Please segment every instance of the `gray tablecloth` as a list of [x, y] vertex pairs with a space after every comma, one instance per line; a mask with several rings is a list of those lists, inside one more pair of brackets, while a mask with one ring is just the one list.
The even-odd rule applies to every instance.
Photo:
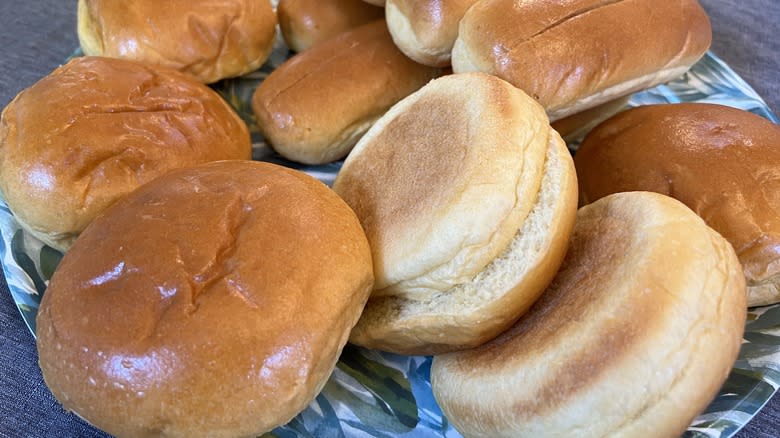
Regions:
[[[34, 340], [17, 312], [3, 278], [0, 282], [0, 437], [48, 436], [55, 437], [101, 437], [105, 435], [87, 425], [76, 417], [63, 411], [44, 385], [38, 368]], [[78, 44], [75, 31], [76, 0], [0, 0], [0, 106], [5, 106], [15, 94], [48, 73], [68, 56]], [[780, 29], [780, 0], [700, 0], [711, 16], [714, 32], [713, 51], [721, 57], [764, 97], [773, 111], [780, 110], [780, 45], [777, 34]], [[780, 437], [780, 396], [776, 395], [751, 423], [739, 433], [739, 437]]]

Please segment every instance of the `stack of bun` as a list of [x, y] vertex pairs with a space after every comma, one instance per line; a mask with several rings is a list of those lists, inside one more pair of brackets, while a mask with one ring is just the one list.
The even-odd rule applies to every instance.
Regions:
[[404, 354], [435, 354], [480, 345], [506, 329], [533, 303], [555, 273], [563, 257], [576, 209], [576, 182], [572, 159], [559, 135], [551, 129], [543, 109], [526, 94], [495, 76], [484, 74], [460, 74], [437, 79], [393, 107], [368, 132], [347, 158], [334, 184], [334, 189], [356, 212], [371, 244], [376, 282], [374, 293], [350, 339], [356, 344]]
[[[4, 110], [0, 124], [0, 190], [21, 226], [65, 254], [42, 300], [37, 320], [40, 363], [46, 383], [63, 406], [117, 436], [256, 436], [288, 422], [313, 400], [326, 383], [347, 340], [364, 347], [404, 354], [436, 355], [430, 375], [434, 394], [451, 424], [466, 436], [611, 435], [680, 435], [719, 389], [737, 357], [748, 305], [780, 301], [778, 245], [778, 127], [741, 111], [708, 105], [673, 105], [627, 111], [594, 128], [574, 161], [558, 131], [575, 138], [623, 107], [630, 93], [681, 76], [707, 51], [711, 37], [710, 22], [697, 0], [578, 0], [574, 1], [442, 0], [281, 0], [276, 12], [269, 0], [134, 1], [80, 0], [78, 36], [86, 57], [73, 60], [22, 93]], [[248, 127], [221, 97], [203, 84], [257, 70], [272, 51], [277, 20], [292, 55], [261, 82], [251, 97], [256, 129], [280, 156], [305, 165], [344, 160], [332, 189], [295, 170], [252, 161]]]

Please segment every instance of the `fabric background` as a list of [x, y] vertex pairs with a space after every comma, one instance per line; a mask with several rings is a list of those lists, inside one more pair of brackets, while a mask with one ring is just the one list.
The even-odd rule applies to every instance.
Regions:
[[[34, 342], [11, 299], [5, 280], [0, 278], [0, 437], [107, 437], [72, 414], [65, 413], [46, 388], [37, 365], [37, 356]], [[78, 45], [75, 28], [76, 0], [0, 0], [0, 106], [5, 106], [18, 92], [34, 83], [62, 62]], [[780, 0], [700, 0], [712, 19], [714, 38], [712, 50], [723, 59], [763, 96], [775, 114], [780, 110], [780, 42], [777, 34], [780, 29]], [[776, 395], [751, 423], [738, 434], [739, 438], [767, 438], [780, 436], [780, 396]]]

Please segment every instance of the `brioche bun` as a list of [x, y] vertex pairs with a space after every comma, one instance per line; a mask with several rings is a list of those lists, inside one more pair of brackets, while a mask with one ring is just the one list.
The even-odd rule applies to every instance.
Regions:
[[18, 95], [3, 111], [0, 123], [0, 190], [21, 226], [52, 247], [65, 251], [94, 217], [118, 199], [141, 185], [172, 169], [217, 160], [251, 158], [251, 144], [247, 126], [217, 93], [186, 75], [173, 70], [144, 66], [131, 61], [94, 57], [81, 57], [72, 60]]
[[680, 202], [649, 191], [611, 195], [579, 210], [568, 252], [556, 278], [532, 308], [513, 327], [482, 347], [434, 357], [431, 372], [431, 384], [436, 400], [449, 421], [464, 437], [606, 436], [680, 436], [717, 393], [730, 372], [740, 348], [746, 318], [744, 277], [731, 245]]
[[389, 110], [351, 151], [334, 183], [334, 189], [354, 209], [366, 232], [372, 249], [376, 282], [372, 297], [350, 340], [359, 345], [405, 354], [431, 354], [478, 345], [498, 334], [526, 310], [551, 279], [562, 258], [576, 208], [576, 181], [571, 157], [559, 136], [550, 127], [542, 108], [526, 95], [501, 79], [485, 74], [450, 75], [433, 81]]
[[547, 1], [482, 0], [471, 7], [460, 22], [459, 34], [452, 51], [453, 72], [482, 71], [498, 75], [537, 99], [547, 111], [553, 121], [680, 76], [702, 57], [709, 47], [712, 37], [710, 22], [705, 12], [696, 0], [591, 0], [554, 2]]
[[442, 73], [440, 69], [424, 66], [407, 58], [393, 43], [384, 20], [377, 20], [343, 33], [289, 59], [270, 74], [256, 90], [252, 98], [252, 106], [261, 132], [272, 148], [287, 159], [306, 164], [322, 164], [344, 158], [360, 138], [377, 119], [394, 104]]
[[289, 48], [297, 52], [301, 52], [341, 33], [364, 24], [383, 18], [384, 14], [384, 9], [369, 4], [361, 0], [281, 0], [277, 9], [277, 15], [282, 35]]
[[584, 205], [611, 193], [636, 190], [652, 191], [668, 195], [680, 200], [698, 214], [733, 245], [744, 269], [748, 287], [748, 306], [780, 303], [780, 215], [777, 210], [780, 201], [780, 127], [761, 117], [740, 109], [711, 104], [690, 103], [641, 106], [617, 115], [597, 127], [584, 140], [575, 159], [580, 180], [581, 201]]
[[82, 50], [87, 55], [129, 59], [172, 68], [190, 74], [203, 83], [211, 83], [227, 77], [239, 76], [259, 68], [269, 56], [275, 39], [276, 16], [269, 0], [138, 0], [126, 1], [104, 0], [78, 0], [78, 36]]
[[39, 361], [46, 383], [62, 405], [103, 430], [120, 437], [257, 436], [289, 421], [315, 397], [328, 379], [370, 292], [372, 281], [370, 249], [354, 213], [326, 186], [305, 174], [271, 164], [248, 161], [222, 161], [174, 171], [142, 187], [113, 206], [89, 226], [61, 262], [43, 298], [37, 319]]

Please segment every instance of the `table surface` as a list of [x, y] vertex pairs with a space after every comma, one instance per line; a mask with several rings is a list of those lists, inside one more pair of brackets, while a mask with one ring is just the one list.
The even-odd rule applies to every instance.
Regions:
[[[64, 412], [43, 383], [38, 366], [34, 339], [25, 326], [8, 292], [5, 280], [0, 278], [0, 419], [0, 437], [50, 436], [63, 437], [102, 437], [106, 436], [71, 414]], [[1, 0], [0, 8], [0, 107], [4, 106], [21, 90], [31, 85], [61, 63], [78, 45], [75, 29], [76, 0]], [[776, 114], [780, 108], [780, 44], [776, 34], [780, 20], [780, 0], [700, 0], [712, 20], [714, 38], [712, 50], [723, 59], [761, 95]], [[737, 435], [741, 438], [767, 438], [780, 436], [780, 395], [776, 395], [758, 415]]]

